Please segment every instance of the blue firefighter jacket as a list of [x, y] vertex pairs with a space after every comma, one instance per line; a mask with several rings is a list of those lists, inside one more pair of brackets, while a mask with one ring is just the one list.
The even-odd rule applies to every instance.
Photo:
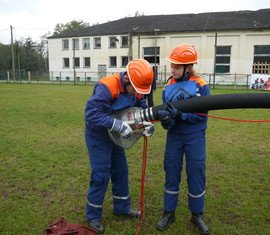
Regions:
[[94, 88], [93, 94], [86, 104], [85, 111], [85, 118], [86, 130], [92, 132], [99, 133], [96, 131], [106, 128], [111, 128], [113, 124], [113, 117], [110, 116], [114, 110], [119, 110], [124, 109], [130, 107], [140, 107], [145, 108], [147, 107], [143, 96], [139, 94], [134, 95], [134, 94], [127, 93], [124, 84], [124, 78], [125, 72], [120, 72], [122, 73], [115, 74], [111, 76], [100, 79]]
[[[210, 95], [209, 87], [203, 79], [199, 77], [191, 76], [185, 76], [182, 80], [177, 80], [173, 78], [169, 78], [167, 83], [164, 88], [162, 95], [163, 103], [172, 102], [179, 100], [188, 99], [193, 97], [202, 96], [206, 96]], [[207, 127], [207, 117], [198, 115], [194, 113], [181, 113], [181, 116], [173, 129], [183, 134], [187, 134], [206, 129]]]

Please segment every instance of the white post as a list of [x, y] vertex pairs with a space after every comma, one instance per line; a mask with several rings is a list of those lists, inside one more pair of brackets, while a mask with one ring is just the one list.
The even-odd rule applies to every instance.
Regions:
[[11, 72], [7, 71], [7, 76], [8, 84], [10, 81], [10, 73]]
[[31, 82], [31, 73], [32, 72], [28, 71], [28, 80], [30, 84]]

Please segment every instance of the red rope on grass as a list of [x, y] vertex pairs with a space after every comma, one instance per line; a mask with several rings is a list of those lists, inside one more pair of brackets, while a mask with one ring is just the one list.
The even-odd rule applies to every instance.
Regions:
[[136, 235], [138, 235], [140, 233], [141, 227], [142, 222], [144, 213], [144, 188], [145, 178], [146, 168], [147, 150], [147, 138], [148, 137], [144, 136], [143, 154], [142, 161], [142, 167], [141, 184], [140, 201], [140, 209], [139, 222], [138, 222]]
[[207, 114], [201, 113], [196, 113], [196, 114], [201, 116], [205, 116], [218, 119], [229, 121], [244, 122], [258, 123], [261, 122], [270, 122], [270, 120], [246, 120], [242, 119], [228, 118], [217, 116]]

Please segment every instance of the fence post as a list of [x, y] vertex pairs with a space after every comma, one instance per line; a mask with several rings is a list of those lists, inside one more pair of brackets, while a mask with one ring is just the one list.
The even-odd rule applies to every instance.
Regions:
[[39, 80], [38, 71], [36, 71], [37, 81], [38, 84], [39, 82]]
[[248, 84], [248, 82], [250, 75], [247, 74], [246, 85], [246, 89], [249, 89]]
[[28, 71], [28, 80], [30, 84], [31, 82], [31, 73], [32, 72]]
[[236, 73], [233, 75], [235, 75], [234, 78], [234, 89], [236, 89]]
[[49, 77], [51, 77], [48, 79], [53, 80], [53, 71], [50, 71], [52, 72], [48, 72], [50, 73]]
[[[167, 67], [165, 64], [164, 69], [164, 84], [166, 84], [167, 72]], [[161, 81], [162, 83], [163, 86], [163, 81]]]
[[[48, 80], [50, 80], [52, 84], [54, 84], [54, 80], [52, 76], [50, 76], [50, 79]], [[51, 72], [51, 75], [53, 75], [53, 72]]]
[[60, 84], [62, 84], [61, 79], [61, 70], [59, 73]]
[[23, 80], [26, 80], [26, 73], [24, 72], [26, 72], [24, 68], [23, 73]]
[[10, 73], [11, 72], [7, 71], [7, 76], [8, 84], [10, 81]]

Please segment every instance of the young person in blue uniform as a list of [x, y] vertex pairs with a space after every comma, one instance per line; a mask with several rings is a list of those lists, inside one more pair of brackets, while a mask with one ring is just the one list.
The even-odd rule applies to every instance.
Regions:
[[156, 228], [161, 231], [167, 229], [170, 224], [175, 221], [175, 211], [178, 205], [178, 201], [180, 190], [181, 175], [183, 163], [183, 156], [185, 155], [186, 168], [188, 187], [188, 207], [191, 212], [191, 222], [199, 229], [202, 234], [209, 234], [209, 229], [203, 218], [203, 214], [205, 203], [205, 186], [206, 182], [205, 169], [206, 150], [205, 131], [207, 127], [207, 117], [193, 113], [182, 113], [174, 108], [169, 102], [185, 99], [198, 96], [206, 96], [210, 95], [209, 88], [205, 81], [194, 72], [193, 65], [197, 63], [197, 53], [194, 47], [188, 44], [182, 44], [174, 48], [166, 60], [171, 63], [171, 76], [168, 81], [163, 90], [163, 102], [165, 106], [165, 110], [159, 110], [158, 114], [161, 120], [161, 124], [167, 131], [166, 147], [164, 157], [164, 167], [166, 175], [164, 190], [164, 210], [163, 215]]
[[[112, 117], [113, 111], [121, 110], [130, 107], [136, 107], [147, 108], [144, 96], [150, 93], [153, 80], [153, 71], [151, 66], [145, 59], [137, 59], [129, 62], [125, 71], [100, 79], [94, 88], [93, 94], [87, 102], [85, 110], [85, 138], [87, 147], [89, 154], [91, 173], [90, 186], [87, 196], [86, 217], [90, 227], [94, 228], [99, 233], [104, 233], [104, 228], [102, 221], [103, 202], [109, 181], [110, 179], [112, 184], [113, 206], [113, 214], [129, 217], [139, 217], [139, 212], [131, 209], [131, 201], [129, 192], [128, 177], [128, 166], [124, 148], [117, 145], [111, 140], [108, 134], [108, 130], [118, 132], [122, 137], [127, 138], [132, 135], [132, 129], [128, 123]], [[154, 131], [154, 126], [149, 123], [145, 128], [143, 134], [150, 137]]]

